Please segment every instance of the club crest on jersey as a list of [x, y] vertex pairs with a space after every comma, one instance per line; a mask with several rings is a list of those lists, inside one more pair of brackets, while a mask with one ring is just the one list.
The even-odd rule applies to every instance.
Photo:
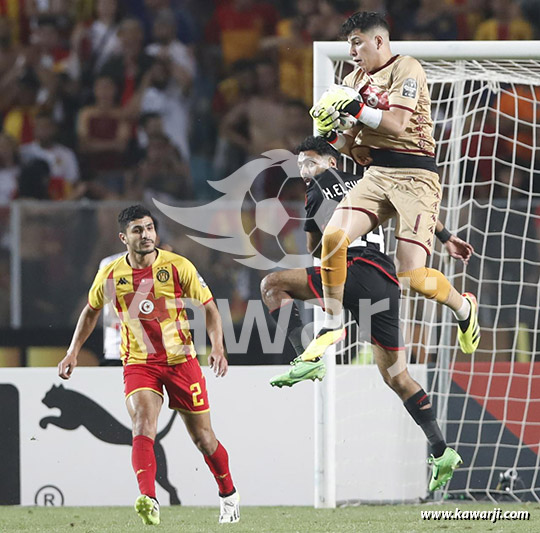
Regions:
[[156, 275], [157, 280], [163, 283], [167, 282], [169, 280], [170, 276], [169, 272], [165, 269], [162, 269], [158, 271]]
[[415, 98], [416, 97], [417, 89], [417, 81], [413, 78], [407, 78], [404, 82], [402, 88], [402, 96], [411, 98]]

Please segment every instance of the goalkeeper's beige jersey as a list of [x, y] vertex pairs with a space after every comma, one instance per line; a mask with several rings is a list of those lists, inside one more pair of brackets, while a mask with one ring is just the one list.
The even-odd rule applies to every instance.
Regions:
[[343, 84], [353, 88], [362, 95], [363, 100], [368, 106], [386, 110], [396, 107], [411, 111], [412, 115], [404, 133], [397, 137], [364, 126], [356, 137], [355, 144], [362, 146], [367, 146], [373, 149], [382, 149], [411, 154], [429, 156], [435, 156], [435, 143], [432, 135], [433, 123], [431, 116], [431, 101], [425, 72], [419, 61], [412, 57], [395, 55], [384, 66], [368, 74], [361, 68], [355, 70], [343, 79]]

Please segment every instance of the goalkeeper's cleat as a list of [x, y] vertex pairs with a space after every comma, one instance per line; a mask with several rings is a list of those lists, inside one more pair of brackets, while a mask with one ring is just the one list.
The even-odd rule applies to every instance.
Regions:
[[478, 347], [481, 337], [480, 328], [478, 320], [478, 304], [475, 296], [470, 293], [465, 293], [462, 295], [470, 304], [470, 314], [467, 320], [459, 322], [458, 333], [458, 338], [461, 350], [465, 354], [471, 354], [475, 352]]
[[429, 490], [434, 491], [443, 488], [452, 477], [455, 469], [459, 467], [463, 462], [461, 457], [454, 449], [447, 447], [442, 456], [436, 458], [432, 455], [428, 458], [427, 462], [432, 465], [432, 473], [429, 485]]
[[160, 525], [160, 511], [159, 504], [157, 500], [146, 495], [140, 495], [137, 499], [135, 503], [134, 507], [137, 513], [142, 520], [145, 525]]
[[323, 356], [328, 347], [344, 339], [346, 335], [346, 329], [343, 327], [336, 329], [332, 329], [322, 328], [314, 340], [312, 340], [300, 357], [302, 361], [312, 361]]
[[239, 522], [240, 518], [239, 502], [240, 500], [238, 493], [235, 488], [235, 492], [229, 496], [223, 497], [220, 496], [220, 510], [219, 523], [234, 523]]
[[270, 385], [280, 387], [286, 386], [290, 387], [299, 382], [309, 380], [315, 381], [316, 380], [322, 381], [326, 373], [326, 368], [322, 359], [314, 361], [303, 361], [300, 356], [291, 361], [292, 368], [286, 373], [273, 377], [270, 381]]

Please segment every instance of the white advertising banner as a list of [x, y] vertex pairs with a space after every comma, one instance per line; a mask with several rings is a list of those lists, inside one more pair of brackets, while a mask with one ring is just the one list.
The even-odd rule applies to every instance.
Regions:
[[[13, 464], [19, 450], [20, 460], [1, 481], [3, 494], [20, 486], [20, 503], [24, 505], [132, 505], [138, 494], [137, 485], [131, 466], [131, 428], [123, 397], [122, 369], [117, 367], [77, 368], [69, 381], [62, 381], [57, 377], [55, 368], [0, 369], [0, 396], [3, 400], [2, 408], [12, 422], [0, 438], [0, 449], [13, 452]], [[292, 388], [275, 389], [268, 384], [269, 377], [288, 369], [282, 366], [232, 366], [225, 378], [216, 379], [208, 368], [203, 369], [207, 379], [213, 424], [217, 436], [229, 452], [231, 473], [245, 505], [313, 505], [314, 484], [314, 442], [313, 383], [301, 383]], [[347, 381], [352, 390], [347, 400], [352, 407], [357, 406], [352, 424], [357, 424], [359, 438], [351, 442], [352, 453], [342, 456], [344, 466], [363, 461], [365, 457], [378, 466], [376, 478], [392, 482], [392, 487], [382, 484], [372, 496], [374, 500], [389, 499], [404, 490], [395, 487], [406, 483], [408, 499], [425, 495], [425, 441], [422, 433], [372, 367], [350, 367], [356, 378]], [[165, 407], [161, 413], [156, 444], [158, 471], [157, 495], [161, 504], [217, 505], [217, 486], [201, 455], [192, 443], [179, 417]], [[389, 434], [395, 450], [388, 473], [384, 473]], [[366, 408], [365, 391], [380, 391], [375, 398], [381, 406]], [[359, 481], [367, 486], [362, 495], [369, 494], [370, 481], [365, 472]]]

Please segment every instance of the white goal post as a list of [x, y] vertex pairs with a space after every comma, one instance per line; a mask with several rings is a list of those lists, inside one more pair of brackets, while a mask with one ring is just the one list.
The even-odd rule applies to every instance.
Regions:
[[[446, 491], [448, 496], [497, 501], [503, 499], [540, 501], [539, 456], [540, 419], [535, 420], [532, 411], [540, 409], [540, 367], [534, 357], [540, 349], [540, 291], [537, 286], [540, 269], [540, 41], [499, 41], [407, 42], [391, 42], [392, 53], [416, 57], [423, 63], [430, 86], [439, 171], [443, 188], [441, 218], [449, 230], [475, 245], [475, 257], [466, 268], [448, 258], [437, 244], [431, 259], [433, 266], [444, 272], [458, 290], [476, 292], [480, 301], [480, 320], [483, 330], [482, 344], [476, 354], [466, 360], [456, 347], [455, 323], [448, 309], [410, 294], [402, 310], [410, 368], [416, 363], [427, 369], [429, 391], [446, 439], [464, 455], [464, 465]], [[359, 477], [351, 462], [347, 468], [340, 468], [340, 446], [354, 446], [357, 432], [370, 432], [370, 427], [362, 427], [361, 405], [357, 419], [347, 421], [348, 438], [339, 438], [336, 398], [341, 389], [334, 354], [325, 356], [328, 371], [325, 380], [315, 386], [315, 507], [336, 507], [336, 503], [366, 500], [364, 496], [353, 497], [355, 480], [345, 481], [346, 489], [340, 494], [339, 470], [351, 472], [351, 477]], [[314, 103], [331, 84], [339, 83], [350, 68], [348, 42], [314, 42]], [[350, 345], [338, 345], [339, 363], [353, 364]], [[315, 311], [315, 331], [323, 313]], [[373, 479], [362, 479], [363, 484], [370, 485]], [[382, 501], [376, 494], [369, 501]], [[394, 244], [388, 231], [391, 252]], [[421, 475], [427, 480], [427, 468]], [[355, 353], [364, 349], [358, 344]], [[388, 389], [389, 402], [393, 393]]]

